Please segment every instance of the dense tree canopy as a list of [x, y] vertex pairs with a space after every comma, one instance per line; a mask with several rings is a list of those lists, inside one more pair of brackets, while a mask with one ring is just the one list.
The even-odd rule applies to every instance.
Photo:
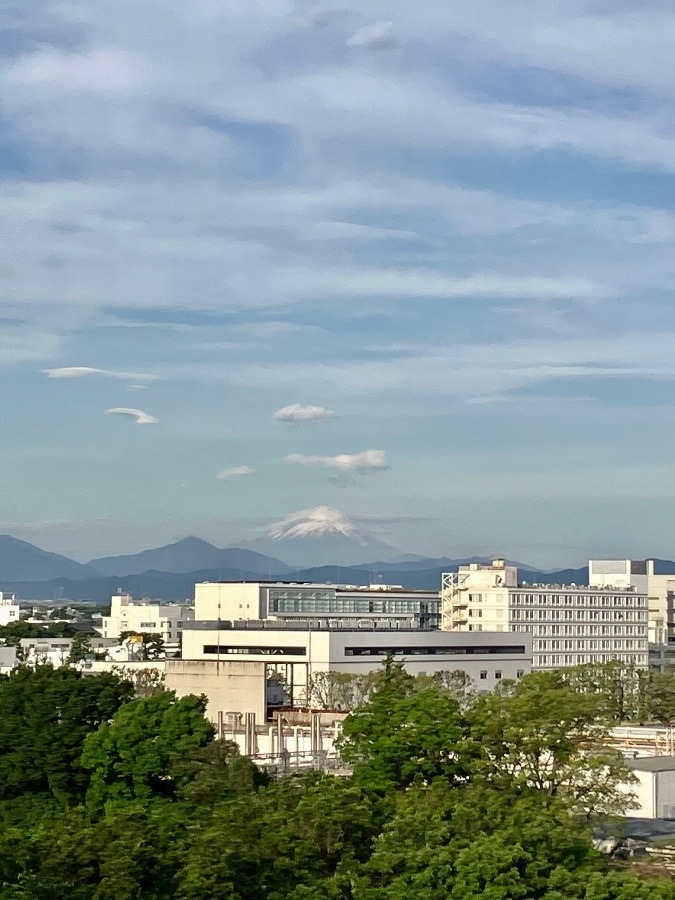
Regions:
[[369, 696], [344, 723], [343, 753], [354, 765], [353, 777], [337, 777], [314, 772], [272, 780], [227, 741], [215, 741], [200, 697], [177, 698], [169, 691], [131, 699], [131, 686], [111, 676], [83, 678], [69, 669], [23, 669], [0, 681], [0, 900], [210, 900], [471, 900], [675, 900], [675, 882], [654, 867], [612, 862], [594, 850], [590, 826], [597, 814], [617, 811], [617, 780], [625, 775], [620, 761], [603, 749], [606, 722], [613, 715], [601, 693], [556, 674], [537, 674], [478, 698], [454, 677], [413, 679], [390, 659], [370, 683]]

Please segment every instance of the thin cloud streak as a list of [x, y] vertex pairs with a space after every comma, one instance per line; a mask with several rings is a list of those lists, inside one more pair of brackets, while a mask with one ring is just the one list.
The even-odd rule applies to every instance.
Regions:
[[373, 449], [354, 454], [341, 454], [334, 456], [304, 455], [300, 454], [290, 454], [285, 457], [285, 461], [294, 464], [325, 467], [342, 472], [379, 471], [389, 468], [386, 451]]
[[257, 471], [253, 468], [246, 465], [227, 468], [218, 473], [217, 478], [222, 480], [231, 478], [252, 475]]
[[389, 49], [397, 47], [399, 42], [394, 30], [393, 22], [389, 21], [383, 21], [370, 24], [360, 28], [345, 41], [348, 47], [361, 47], [374, 50]]
[[41, 370], [49, 379], [69, 379], [84, 378], [94, 376], [98, 376], [116, 379], [134, 381], [152, 381], [159, 380], [159, 376], [141, 373], [136, 373], [79, 366], [72, 367], [61, 367]]

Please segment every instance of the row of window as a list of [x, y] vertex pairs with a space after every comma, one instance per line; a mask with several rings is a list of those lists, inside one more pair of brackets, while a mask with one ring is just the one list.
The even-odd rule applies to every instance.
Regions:
[[535, 636], [546, 635], [559, 635], [565, 637], [628, 635], [647, 635], [646, 627], [627, 625], [585, 625], [581, 624], [559, 625], [542, 625], [535, 622], [533, 625], [513, 624], [510, 631], [521, 633], [529, 633]]
[[334, 597], [329, 599], [297, 598], [276, 598], [270, 598], [269, 607], [271, 613], [356, 614], [405, 614], [412, 615], [429, 612], [440, 612], [440, 601], [423, 601], [412, 599], [379, 599]]
[[[570, 654], [566, 655], [560, 654], [547, 654], [535, 655], [533, 665], [538, 668], [547, 667], [556, 667], [582, 665], [592, 663], [606, 663], [622, 658], [621, 654], [613, 653], [604, 653]], [[647, 653], [640, 655], [633, 653], [629, 653], [626, 657], [626, 662], [634, 663], [637, 665], [647, 665], [648, 657]]]
[[403, 648], [399, 647], [346, 647], [344, 652], [345, 656], [384, 656], [388, 654], [397, 654], [409, 656], [451, 655], [452, 656], [464, 655], [525, 654], [525, 645], [487, 646], [463, 647], [432, 646]]
[[[488, 676], [488, 670], [480, 670], [479, 676], [479, 680], [487, 680]], [[502, 680], [502, 670], [495, 670], [494, 675], [494, 680]], [[516, 678], [521, 679], [525, 673], [521, 668], [516, 671]]]
[[[457, 656], [466, 655], [525, 655], [525, 645], [488, 645], [472, 647], [458, 646], [454, 647], [440, 646], [408, 647], [391, 646], [387, 647], [345, 647], [344, 656], [384, 656], [391, 654], [410, 656], [422, 656], [445, 655]], [[306, 656], [306, 647], [259, 646], [203, 645], [203, 654], [214, 655], [281, 655]]]
[[549, 605], [619, 607], [647, 607], [647, 596], [626, 593], [621, 595], [607, 594], [584, 593], [576, 594], [551, 594], [547, 593], [519, 594], [510, 594], [510, 604], [515, 605]]
[[[647, 610], [589, 610], [585, 609], [569, 610], [529, 609], [513, 609], [510, 613], [511, 621], [611, 621], [615, 620], [626, 621], [647, 621]], [[498, 615], [502, 610], [497, 610]], [[478, 610], [479, 616], [482, 611]]]
[[612, 649], [616, 650], [639, 649], [646, 650], [649, 643], [645, 640], [636, 640], [629, 638], [621, 640], [567, 640], [563, 641], [559, 640], [540, 640], [534, 641], [533, 648], [536, 651], [549, 650], [608, 650]]
[[280, 655], [306, 656], [306, 647], [297, 647], [268, 646], [264, 647], [256, 646], [234, 646], [212, 645], [204, 645], [203, 650], [204, 654], [222, 655]]

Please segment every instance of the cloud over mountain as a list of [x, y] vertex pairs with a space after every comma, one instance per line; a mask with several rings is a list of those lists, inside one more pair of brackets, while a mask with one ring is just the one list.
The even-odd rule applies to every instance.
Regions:
[[311, 536], [314, 537], [334, 533], [338, 533], [346, 537], [351, 537], [357, 534], [357, 529], [344, 514], [337, 510], [324, 505], [298, 511], [274, 523], [269, 527], [268, 536], [274, 540], [279, 540]]

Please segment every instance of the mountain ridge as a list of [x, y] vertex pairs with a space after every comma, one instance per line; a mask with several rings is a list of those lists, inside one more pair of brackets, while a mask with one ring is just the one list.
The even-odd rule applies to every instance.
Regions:
[[220, 567], [233, 570], [240, 569], [250, 571], [267, 571], [271, 575], [283, 574], [289, 571], [289, 567], [282, 561], [247, 548], [219, 548], [195, 536], [189, 536], [176, 542], [156, 548], [150, 548], [135, 554], [103, 557], [90, 560], [86, 565], [100, 575], [124, 577], [131, 575], [139, 575], [152, 570], [178, 574], [203, 569], [215, 569]]

